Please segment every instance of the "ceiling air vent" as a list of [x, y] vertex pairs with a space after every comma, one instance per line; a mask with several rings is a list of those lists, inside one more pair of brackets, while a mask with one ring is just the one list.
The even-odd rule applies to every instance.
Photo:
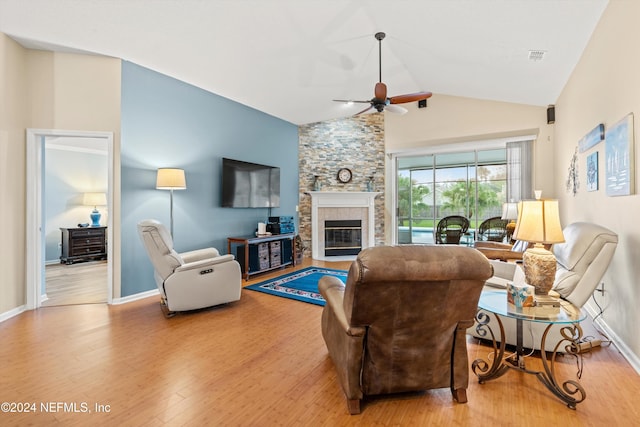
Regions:
[[528, 56], [529, 60], [534, 61], [539, 61], [543, 59], [547, 51], [543, 50], [529, 50], [529, 54]]

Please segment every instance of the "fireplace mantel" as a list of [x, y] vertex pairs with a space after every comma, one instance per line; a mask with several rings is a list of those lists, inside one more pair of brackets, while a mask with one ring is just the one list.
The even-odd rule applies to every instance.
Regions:
[[324, 233], [324, 225], [317, 223], [320, 217], [318, 209], [363, 208], [367, 209], [366, 220], [366, 231], [363, 226], [363, 248], [371, 246], [375, 246], [375, 199], [381, 192], [334, 191], [311, 191], [306, 193], [311, 196], [312, 246], [312, 258], [321, 260], [325, 259], [324, 252], [324, 247], [320, 244], [325, 240], [320, 238], [320, 232]]

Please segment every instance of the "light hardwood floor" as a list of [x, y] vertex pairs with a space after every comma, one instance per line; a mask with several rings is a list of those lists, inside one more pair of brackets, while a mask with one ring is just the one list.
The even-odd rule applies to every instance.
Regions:
[[82, 304], [103, 303], [107, 303], [107, 261], [92, 261], [68, 265], [58, 263], [45, 266], [45, 278], [47, 299], [43, 301], [42, 306], [51, 306], [75, 304]]
[[[485, 426], [537, 426], [542, 425], [575, 426], [634, 425], [640, 418], [640, 410], [636, 400], [640, 393], [640, 378], [614, 347], [599, 348], [584, 356], [584, 371], [581, 382], [587, 392], [587, 399], [574, 410], [569, 409], [549, 392], [534, 376], [511, 371], [497, 380], [480, 385], [471, 372], [467, 404], [455, 404], [448, 389], [370, 399], [363, 403], [361, 415], [348, 416], [345, 400], [320, 332], [321, 307], [243, 289], [240, 301], [220, 307], [164, 318], [156, 296], [123, 305], [92, 304], [51, 307], [23, 313], [0, 324], [0, 378], [1, 402], [36, 402], [37, 413], [0, 413], [0, 425], [131, 426], [200, 426], [227, 425], [250, 426]], [[92, 413], [57, 412], [43, 413], [40, 402], [59, 402], [80, 405], [85, 401]], [[488, 348], [469, 337], [469, 360], [488, 354]], [[571, 360], [561, 361], [558, 370], [573, 375], [577, 368]], [[279, 271], [251, 279], [246, 285], [283, 273]], [[539, 358], [531, 357], [527, 362], [531, 368], [539, 367]], [[327, 267], [346, 268], [349, 263], [326, 263]], [[108, 412], [95, 412], [96, 404], [108, 408]]]

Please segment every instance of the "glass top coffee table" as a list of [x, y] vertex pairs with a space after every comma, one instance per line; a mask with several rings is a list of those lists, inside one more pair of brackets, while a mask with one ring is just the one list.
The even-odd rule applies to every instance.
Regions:
[[[479, 310], [476, 315], [476, 331], [479, 336], [492, 341], [493, 355], [491, 363], [482, 359], [476, 359], [472, 364], [472, 369], [481, 383], [498, 378], [513, 369], [534, 375], [555, 395], [563, 401], [572, 409], [586, 398], [586, 393], [577, 380], [568, 380], [560, 384], [556, 377], [555, 361], [558, 354], [563, 354], [578, 359], [578, 366], [582, 367], [582, 359], [578, 345], [582, 336], [580, 324], [586, 317], [586, 312], [562, 299], [553, 299], [558, 306], [548, 305], [518, 308], [508, 303], [506, 290], [487, 290], [482, 292], [478, 305]], [[540, 351], [544, 371], [536, 371], [526, 368], [523, 344], [523, 322], [538, 322], [548, 324], [541, 338], [541, 349], [545, 349], [547, 335], [552, 326], [560, 324], [562, 339], [556, 344], [550, 358], [544, 350]], [[516, 352], [505, 357], [505, 332], [500, 316], [516, 319]], [[492, 325], [499, 328], [499, 336], [495, 335]]]

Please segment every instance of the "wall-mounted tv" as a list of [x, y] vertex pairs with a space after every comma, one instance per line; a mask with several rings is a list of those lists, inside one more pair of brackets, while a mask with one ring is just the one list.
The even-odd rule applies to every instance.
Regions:
[[280, 168], [276, 167], [230, 159], [222, 158], [222, 207], [241, 208], [265, 208], [280, 207]]

